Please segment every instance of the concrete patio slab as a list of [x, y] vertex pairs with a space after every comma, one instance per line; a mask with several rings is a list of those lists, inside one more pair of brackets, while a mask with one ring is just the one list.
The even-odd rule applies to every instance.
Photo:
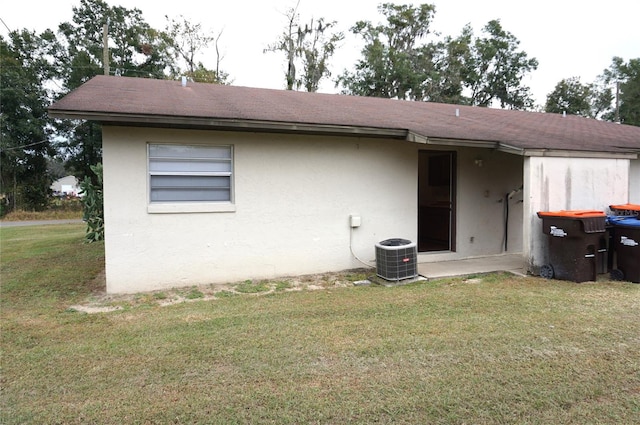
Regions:
[[484, 273], [504, 271], [523, 276], [527, 276], [527, 271], [524, 258], [521, 254], [507, 254], [495, 256], [479, 257], [470, 259], [434, 262], [423, 262], [418, 264], [418, 274], [429, 279], [469, 275], [479, 273]]

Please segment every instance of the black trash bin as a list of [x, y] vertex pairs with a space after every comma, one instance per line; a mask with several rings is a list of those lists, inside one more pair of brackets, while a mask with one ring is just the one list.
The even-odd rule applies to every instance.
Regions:
[[635, 216], [611, 216], [607, 218], [607, 223], [612, 226], [612, 247], [614, 251], [616, 266], [611, 272], [611, 278], [615, 280], [624, 280], [636, 283], [640, 283], [640, 219]]
[[383, 279], [397, 281], [416, 277], [418, 275], [417, 270], [417, 249], [416, 244], [406, 239], [394, 238], [382, 241], [376, 244], [375, 248], [376, 256], [376, 274]]
[[615, 247], [615, 226], [612, 222], [620, 217], [635, 217], [640, 219], [640, 204], [635, 204], [628, 203], [624, 204], [609, 205], [611, 215], [607, 216], [607, 220], [606, 222], [609, 235], [609, 243], [608, 264], [612, 279], [617, 280], [623, 280], [622, 272], [614, 267]]
[[628, 204], [611, 205], [609, 207], [611, 211], [613, 216], [634, 216], [640, 218], [640, 205], [627, 203]]
[[581, 210], [565, 210], [552, 212], [538, 212], [538, 217], [543, 220], [542, 231], [549, 236], [548, 251], [549, 263], [542, 266], [540, 272], [541, 277], [552, 278], [577, 282], [596, 281], [598, 273], [607, 273], [607, 244], [608, 238], [605, 225], [606, 216], [603, 211]]

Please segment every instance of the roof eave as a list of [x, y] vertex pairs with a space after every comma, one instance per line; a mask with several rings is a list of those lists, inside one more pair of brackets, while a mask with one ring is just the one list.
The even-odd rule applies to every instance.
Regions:
[[489, 141], [471, 140], [465, 139], [443, 138], [431, 137], [427, 139], [427, 144], [444, 146], [463, 147], [484, 148], [489, 149], [500, 149], [500, 143], [496, 141]]
[[621, 150], [617, 152], [606, 152], [548, 149], [540, 149], [520, 148], [503, 142], [431, 137], [406, 129], [327, 124], [319, 124], [239, 119], [140, 114], [63, 110], [53, 108], [49, 110], [49, 115], [54, 118], [96, 121], [108, 125], [140, 126], [162, 128], [181, 128], [257, 132], [298, 133], [320, 135], [334, 135], [356, 137], [388, 138], [404, 140], [410, 142], [437, 146], [482, 148], [493, 149], [516, 155], [535, 157], [543, 157], [636, 159], [640, 156], [638, 151]]
[[615, 152], [595, 151], [559, 150], [561, 149], [523, 149], [523, 155], [530, 157], [546, 157], [569, 158], [588, 158], [623, 159], [638, 159], [639, 155], [638, 152], [623, 150]]
[[48, 111], [51, 117], [65, 119], [96, 121], [106, 125], [148, 126], [152, 127], [209, 129], [260, 132], [298, 133], [311, 134], [329, 134], [360, 137], [390, 138], [407, 140], [407, 130], [399, 129], [341, 125], [286, 122], [241, 119], [195, 117], [186, 117], [162, 115], [126, 114], [79, 111], [59, 110], [52, 109]]
[[425, 140], [423, 143], [434, 145], [462, 147], [469, 147], [493, 149], [503, 152], [516, 155], [532, 157], [584, 158], [630, 159], [638, 159], [640, 154], [638, 151], [631, 151], [622, 149], [616, 152], [598, 151], [565, 150], [557, 149], [539, 149], [523, 148], [517, 147], [508, 143], [493, 141], [480, 141], [457, 139], [433, 138], [427, 138], [422, 136]]

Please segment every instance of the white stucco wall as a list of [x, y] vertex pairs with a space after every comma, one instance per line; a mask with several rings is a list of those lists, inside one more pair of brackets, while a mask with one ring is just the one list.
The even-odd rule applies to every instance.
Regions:
[[[188, 130], [148, 129], [104, 126], [103, 145], [107, 291], [113, 293], [132, 292], [198, 284], [223, 283], [249, 279], [261, 279], [363, 267], [351, 253], [350, 240], [354, 254], [373, 266], [375, 258], [375, 243], [388, 238], [417, 239], [417, 211], [418, 151], [434, 147], [394, 140], [220, 132]], [[504, 195], [522, 184], [522, 157], [484, 149], [457, 148], [457, 250], [453, 252], [420, 255], [421, 263], [503, 253], [504, 242]], [[147, 143], [172, 143], [232, 145], [234, 150], [234, 203], [226, 212], [156, 213], [163, 208], [150, 207], [148, 200]], [[510, 200], [509, 252], [522, 252], [522, 192]], [[352, 213], [361, 216], [362, 226], [351, 230], [348, 219]], [[482, 166], [475, 165], [478, 158], [482, 159]]]
[[629, 173], [630, 161], [626, 159], [527, 157], [524, 164], [525, 185], [524, 202], [525, 217], [524, 226], [524, 256], [530, 259], [530, 268], [533, 273], [538, 273], [540, 266], [549, 263], [546, 253], [547, 239], [542, 232], [542, 222], [537, 216], [537, 211], [582, 210], [596, 210], [606, 212], [609, 205], [628, 202], [629, 194]]
[[[505, 223], [505, 196], [513, 190], [520, 188], [523, 183], [523, 157], [489, 149], [467, 148], [456, 148], [457, 156], [457, 183], [456, 252], [420, 253], [420, 262], [434, 262], [501, 254], [504, 253]], [[523, 192], [517, 192], [509, 201], [508, 240], [507, 248], [509, 253], [521, 253], [523, 249], [522, 241], [523, 209]]]
[[629, 202], [633, 204], [640, 204], [640, 159], [630, 160], [629, 187]]
[[[361, 266], [350, 254], [350, 214], [360, 214], [362, 226], [353, 230], [353, 250], [363, 260], [373, 260], [375, 242], [392, 237], [414, 239], [417, 227], [415, 214], [417, 183], [415, 145], [407, 142], [384, 140], [332, 139], [309, 136], [260, 135], [191, 131], [104, 127], [103, 141], [107, 292], [128, 292], [207, 283], [220, 283], [352, 268]], [[157, 214], [148, 212], [147, 142], [165, 143], [224, 144], [234, 146], [234, 178], [235, 212]]]

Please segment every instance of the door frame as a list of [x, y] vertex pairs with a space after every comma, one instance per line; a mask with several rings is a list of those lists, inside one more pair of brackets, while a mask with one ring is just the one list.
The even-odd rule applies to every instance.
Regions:
[[[457, 214], [456, 210], [457, 178], [457, 151], [442, 151], [420, 150], [418, 154], [418, 187], [417, 212], [418, 248], [419, 252], [456, 252], [456, 221]], [[447, 230], [443, 232], [442, 226], [446, 226]]]

